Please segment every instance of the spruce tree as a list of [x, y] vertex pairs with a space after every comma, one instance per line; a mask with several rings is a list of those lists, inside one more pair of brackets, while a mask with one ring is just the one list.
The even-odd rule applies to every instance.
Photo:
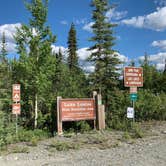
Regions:
[[77, 70], [78, 66], [78, 56], [76, 50], [77, 52], [77, 46], [76, 31], [75, 26], [72, 22], [68, 35], [68, 56], [67, 60], [68, 62], [69, 70], [74, 72], [75, 71]]
[[75, 26], [72, 22], [68, 35], [68, 55], [67, 62], [69, 70], [68, 85], [68, 95], [71, 95], [68, 97], [85, 97], [85, 83], [86, 79], [83, 71], [79, 65], [79, 59], [77, 53], [77, 44], [76, 31]]
[[93, 46], [91, 46], [89, 50], [93, 51], [89, 59], [93, 64], [94, 62], [95, 69], [91, 76], [92, 80], [93, 89], [101, 92], [105, 101], [106, 106], [106, 110], [108, 109], [108, 105], [110, 96], [112, 92], [116, 87], [118, 83], [119, 74], [118, 71], [119, 70], [118, 66], [120, 62], [113, 48], [114, 44], [115, 46], [114, 40], [115, 42], [115, 37], [113, 37], [113, 29], [116, 25], [109, 22], [107, 17], [105, 16], [106, 12], [110, 9], [110, 7], [107, 0], [92, 0], [91, 5], [92, 9], [93, 7], [92, 19], [94, 22], [92, 26], [92, 30], [94, 35], [91, 37], [90, 41], [94, 43]]

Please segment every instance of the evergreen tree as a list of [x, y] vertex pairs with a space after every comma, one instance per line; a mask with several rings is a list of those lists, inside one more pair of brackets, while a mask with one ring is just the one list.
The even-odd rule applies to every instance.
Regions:
[[77, 52], [77, 44], [76, 33], [75, 26], [72, 22], [69, 32], [68, 39], [68, 54], [69, 54], [67, 59], [68, 61], [69, 70], [72, 71], [73, 71], [77, 70], [78, 66], [78, 56], [76, 50]]
[[110, 96], [113, 90], [114, 90], [118, 83], [119, 74], [118, 71], [119, 70], [118, 66], [120, 63], [119, 59], [118, 59], [116, 54], [112, 47], [113, 47], [115, 43], [114, 44], [115, 37], [113, 37], [113, 29], [115, 26], [115, 24], [110, 23], [105, 15], [106, 13], [110, 8], [110, 7], [107, 0], [92, 0], [92, 1], [91, 5], [94, 10], [93, 11], [92, 18], [94, 22], [92, 26], [92, 30], [94, 34], [94, 36], [90, 39], [94, 44], [89, 50], [93, 51], [90, 57], [90, 61], [94, 63], [95, 67], [95, 70], [91, 76], [92, 80], [93, 89], [101, 91], [103, 95], [105, 101], [106, 109], [108, 109], [108, 105]]
[[52, 98], [52, 80], [54, 76], [56, 60], [55, 56], [52, 56], [52, 51], [51, 44], [55, 42], [55, 37], [52, 33], [49, 27], [45, 25], [47, 21], [48, 0], [43, 1], [41, 0], [33, 0], [29, 3], [26, 3], [27, 10], [31, 13], [32, 16], [30, 20], [28, 25], [24, 25], [19, 29], [17, 29], [17, 33], [15, 37], [17, 45], [17, 50], [20, 57], [18, 62], [14, 63], [13, 75], [16, 75], [15, 81], [20, 82], [22, 87], [23, 100], [25, 103], [25, 107], [31, 111], [29, 116], [34, 117], [34, 127], [40, 126], [37, 122], [40, 118], [42, 119], [49, 114], [51, 106], [50, 105]]
[[79, 66], [77, 51], [77, 45], [76, 30], [74, 24], [72, 23], [69, 31], [68, 38], [68, 54], [67, 63], [69, 68], [68, 87], [68, 95], [71, 95], [68, 97], [84, 97], [85, 95], [85, 83], [86, 79], [83, 71]]

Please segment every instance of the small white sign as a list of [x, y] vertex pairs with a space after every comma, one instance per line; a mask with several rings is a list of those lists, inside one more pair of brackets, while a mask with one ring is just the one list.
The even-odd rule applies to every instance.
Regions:
[[134, 108], [132, 107], [128, 107], [127, 110], [127, 118], [134, 118]]

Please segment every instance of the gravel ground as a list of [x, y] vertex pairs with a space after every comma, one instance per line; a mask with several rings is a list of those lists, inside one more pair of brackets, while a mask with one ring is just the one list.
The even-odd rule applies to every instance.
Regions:
[[[76, 141], [72, 138], [54, 138], [43, 141], [38, 144], [38, 146], [32, 147], [22, 143], [17, 145], [18, 146], [22, 147], [24, 146], [29, 148], [29, 153], [13, 153], [5, 155], [0, 156], [0, 166], [71, 166], [131, 166], [166, 166], [166, 122], [163, 122], [156, 125], [154, 125], [150, 128], [148, 128], [148, 136], [140, 139], [124, 141], [121, 140], [122, 136], [120, 132], [112, 132], [106, 133], [104, 137], [107, 142], [109, 138], [114, 146], [104, 147], [103, 141], [102, 143], [84, 145], [77, 150], [62, 151], [58, 151], [54, 149], [49, 148], [52, 141], [59, 139], [65, 141], [71, 140]], [[80, 134], [77, 139], [77, 141], [83, 137], [85, 141], [90, 135], [84, 135]]]

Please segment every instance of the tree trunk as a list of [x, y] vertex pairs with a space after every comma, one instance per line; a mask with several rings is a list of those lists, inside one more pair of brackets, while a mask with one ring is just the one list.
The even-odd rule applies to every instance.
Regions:
[[35, 96], [35, 117], [34, 128], [36, 129], [37, 128], [37, 124], [38, 114], [38, 98], [36, 93]]

